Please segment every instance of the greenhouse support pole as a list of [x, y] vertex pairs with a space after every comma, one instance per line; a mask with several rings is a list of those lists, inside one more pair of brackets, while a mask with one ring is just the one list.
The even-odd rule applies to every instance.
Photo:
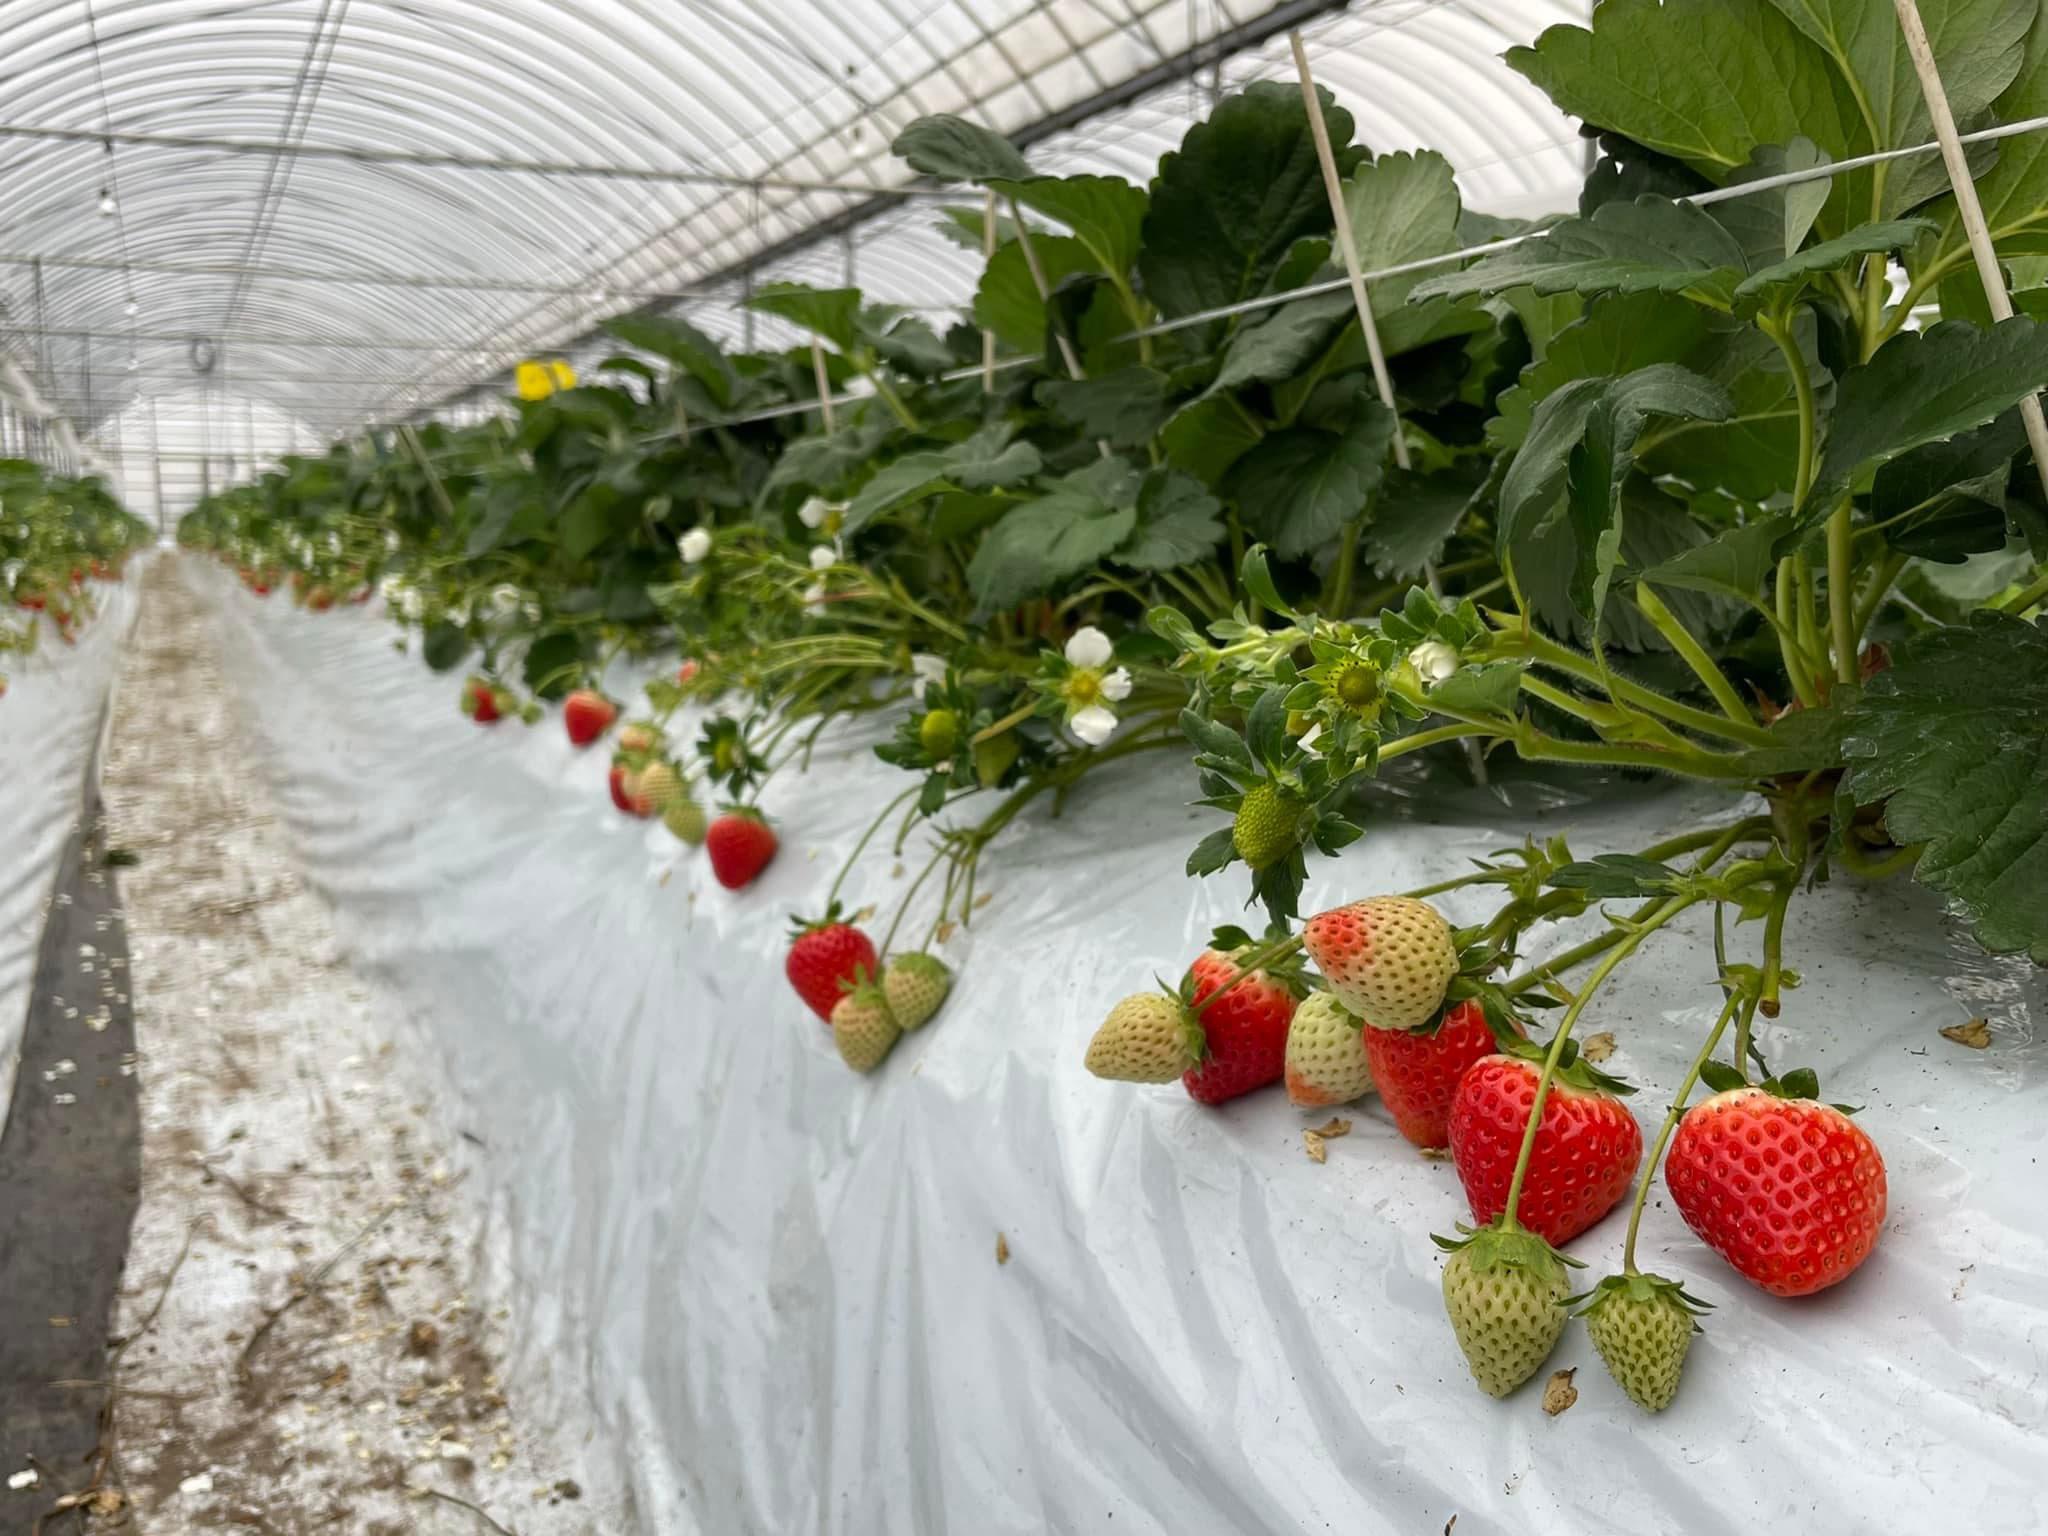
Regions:
[[[985, 268], [995, 255], [997, 214], [994, 189], [984, 189], [984, 209], [983, 252]], [[985, 395], [994, 392], [995, 335], [992, 330], [982, 327], [982, 390]]]
[[[1992, 317], [2001, 323], [2015, 314], [1997, 258], [1929, 40], [1915, 0], [1893, 0], [1900, 26], [1927, 103], [1932, 123]], [[2020, 402], [2022, 418], [2044, 492], [2048, 495], [2048, 424], [2037, 392]]]
[[1393, 446], [1397, 465], [1404, 470], [1410, 468], [1410, 457], [1404, 440], [1388, 368], [1370, 304], [1328, 132], [1301, 35], [1297, 29], [1288, 35], [1332, 215], [1336, 238], [1344, 261], [1357, 316], [1364, 336], [1379, 397], [1394, 419]]
[[834, 411], [825, 357], [821, 342], [814, 336], [811, 342], [811, 352], [815, 379], [824, 428], [829, 433], [835, 431]]

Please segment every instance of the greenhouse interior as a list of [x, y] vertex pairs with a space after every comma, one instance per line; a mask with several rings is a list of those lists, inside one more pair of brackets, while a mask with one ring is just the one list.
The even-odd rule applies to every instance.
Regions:
[[2048, 1512], [2048, 420], [2048, 0], [3, 0], [0, 34], [0, 1531], [32, 1533], [1403, 1533], [2042, 1532]]

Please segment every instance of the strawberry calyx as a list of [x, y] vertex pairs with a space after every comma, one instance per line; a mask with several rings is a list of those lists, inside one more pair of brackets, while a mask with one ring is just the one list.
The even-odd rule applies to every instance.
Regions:
[[[792, 940], [799, 939], [805, 936], [839, 924], [844, 921], [842, 905], [837, 899], [830, 901], [822, 916], [810, 918], [799, 915], [792, 915]], [[733, 808], [736, 814], [739, 808]]]
[[1431, 1239], [1444, 1253], [1466, 1252], [1473, 1272], [1482, 1274], [1497, 1268], [1518, 1268], [1539, 1274], [1555, 1266], [1583, 1269], [1584, 1263], [1557, 1249], [1538, 1234], [1513, 1223], [1505, 1215], [1478, 1229], [1457, 1223], [1458, 1237], [1450, 1238], [1432, 1232]]
[[1713, 1304], [1691, 1295], [1683, 1287], [1683, 1282], [1652, 1274], [1631, 1272], [1607, 1276], [1585, 1292], [1565, 1298], [1564, 1304], [1578, 1316], [1588, 1316], [1609, 1300], [1620, 1298], [1639, 1303], [1651, 1303], [1666, 1298], [1676, 1301], [1686, 1312], [1696, 1317], [1712, 1310]]
[[[1760, 1089], [1774, 1097], [1789, 1101], [1825, 1102], [1820, 1099], [1820, 1085], [1817, 1073], [1812, 1068], [1796, 1068], [1778, 1075], [1768, 1075], [1757, 1081], [1750, 1081], [1734, 1067], [1720, 1061], [1709, 1061], [1701, 1066], [1700, 1077], [1715, 1094], [1746, 1087]], [[1858, 1114], [1863, 1106], [1831, 1103], [1830, 1107], [1846, 1115]]]
[[[1583, 1091], [1600, 1092], [1620, 1096], [1634, 1095], [1636, 1088], [1623, 1080], [1599, 1070], [1579, 1053], [1578, 1041], [1567, 1038], [1560, 1049], [1553, 1080]], [[1540, 1068], [1547, 1059], [1553, 1041], [1540, 1044], [1526, 1038], [1508, 1038], [1501, 1042], [1500, 1053], [1526, 1061]]]
[[[1190, 1066], [1198, 1066], [1209, 1057], [1207, 1035], [1192, 1001], [1195, 985], [1193, 974], [1190, 969], [1177, 989], [1155, 974], [1155, 978], [1160, 990], [1175, 1006], [1183, 1047]], [[1220, 995], [1226, 988], [1211, 996]]]

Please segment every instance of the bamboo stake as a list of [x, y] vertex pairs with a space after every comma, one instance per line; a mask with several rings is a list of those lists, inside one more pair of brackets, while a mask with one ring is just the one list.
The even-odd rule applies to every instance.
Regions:
[[[1932, 123], [1991, 314], [1996, 322], [2012, 318], [2014, 311], [1916, 0], [1894, 0], [1900, 26], [1927, 103]], [[2020, 402], [2022, 417], [2044, 491], [2048, 495], [2048, 423], [2037, 393]]]
[[1381, 402], [1395, 418], [1393, 445], [1396, 462], [1403, 470], [1410, 468], [1410, 457], [1402, 433], [1388, 368], [1372, 311], [1332, 149], [1306, 53], [1299, 31], [1290, 32], [1290, 42], [1335, 228], [1336, 238], [1345, 266], [1357, 316], [1366, 342], [1373, 373]]
[[821, 342], [815, 336], [810, 343], [816, 384], [825, 428], [828, 433], [835, 430], [834, 409], [825, 359]]
[[[1022, 209], [1013, 196], [1007, 200], [1018, 227], [1018, 240], [1041, 301], [1050, 309], [1051, 297], [1048, 283]], [[1070, 340], [1055, 319], [1053, 328], [1062, 357], [1072, 379], [1079, 381], [1085, 379], [1086, 375]]]
[[[993, 189], [984, 189], [984, 217], [983, 250], [985, 266], [994, 258], [997, 242], [997, 217], [996, 198]], [[982, 331], [982, 392], [990, 395], [994, 390], [996, 339], [992, 331], [985, 327]]]

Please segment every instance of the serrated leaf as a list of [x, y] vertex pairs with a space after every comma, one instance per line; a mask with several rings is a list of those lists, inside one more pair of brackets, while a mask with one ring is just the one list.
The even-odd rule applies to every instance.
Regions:
[[1346, 318], [1353, 315], [1353, 302], [1348, 291], [1316, 296], [1283, 306], [1265, 319], [1245, 325], [1230, 342], [1209, 392], [1213, 394], [1234, 390], [1252, 382], [1268, 382], [1289, 378], [1320, 353]]
[[717, 343], [680, 316], [671, 315], [625, 315], [606, 321], [605, 331], [632, 346], [664, 358], [696, 378], [713, 400], [722, 408], [732, 405], [736, 379], [729, 363]]
[[1206, 557], [1224, 537], [1221, 504], [1190, 476], [1163, 467], [1147, 474], [1137, 497], [1137, 527], [1130, 540], [1111, 557], [1115, 563], [1143, 571], [1169, 570]]
[[[1178, 148], [1161, 158], [1143, 228], [1139, 267], [1147, 294], [1164, 317], [1172, 318], [1232, 303], [1257, 293], [1296, 240], [1329, 232], [1332, 222], [1308, 119], [1299, 90], [1291, 83], [1263, 80], [1219, 101], [1207, 120], [1190, 128]], [[1354, 120], [1322, 91], [1322, 109], [1341, 175], [1354, 166], [1363, 152], [1351, 146]]]
[[[1831, 185], [1825, 177], [1714, 203], [1710, 214], [1734, 235], [1743, 248], [1752, 273], [1782, 260], [1799, 250], [1827, 202]], [[1830, 158], [1803, 134], [1784, 145], [1762, 145], [1725, 179], [1730, 186], [1792, 172], [1815, 169]]]
[[1231, 826], [1226, 825], [1206, 835], [1186, 859], [1185, 874], [1190, 877], [1200, 877], [1215, 873], [1227, 867], [1237, 856]]
[[1687, 362], [1707, 339], [1714, 324], [1712, 313], [1696, 306], [1672, 303], [1656, 294], [1611, 295], [1588, 305], [1583, 315], [1555, 332], [1536, 360], [1523, 369], [1515, 385], [1502, 393], [1495, 405], [1499, 414], [1488, 424], [1489, 439], [1501, 448], [1519, 448], [1525, 439], [1534, 410], [1541, 402], [1573, 380], [1621, 375], [1658, 362]]
[[1185, 470], [1212, 487], [1220, 486], [1233, 466], [1262, 439], [1262, 430], [1231, 399], [1218, 397], [1197, 400], [1177, 410], [1159, 430], [1158, 437], [1168, 462]]
[[1552, 888], [1583, 891], [1595, 901], [1660, 895], [1673, 891], [1682, 878], [1677, 871], [1657, 861], [1630, 854], [1602, 854], [1592, 859], [1568, 864], [1553, 873], [1547, 883]]
[[1254, 766], [1250, 750], [1241, 737], [1228, 727], [1202, 716], [1192, 709], [1183, 709], [1179, 718], [1183, 731], [1201, 754], [1214, 758], [1239, 771], [1249, 774]]
[[1924, 844], [1916, 877], [1954, 900], [1973, 924], [1978, 941], [1994, 953], [2023, 952], [2048, 965], [2048, 631], [2012, 616], [1986, 611], [1972, 615], [1969, 624], [1935, 629], [1911, 638], [1894, 652], [1892, 667], [1871, 681], [1854, 707], [1843, 749], [1850, 766], [1845, 789], [1859, 803], [1884, 802], [1886, 828], [1900, 844]]
[[781, 282], [764, 285], [745, 301], [746, 307], [781, 317], [829, 342], [842, 352], [851, 351], [857, 343], [861, 296], [856, 288], [821, 289], [798, 283]]
[[[973, 312], [976, 324], [993, 332], [1004, 344], [1021, 351], [1036, 352], [1044, 341], [1047, 325], [1047, 309], [1020, 244], [1014, 240], [999, 246], [983, 272], [977, 288]], [[1073, 276], [1094, 271], [1094, 259], [1085, 245], [1071, 236], [1037, 235], [1032, 243], [1045, 274], [1049, 290], [1055, 293]]]
[[1906, 219], [1860, 226], [1848, 233], [1804, 249], [1751, 274], [1738, 285], [1734, 293], [1739, 304], [1761, 307], [1784, 301], [1821, 275], [1860, 263], [1865, 256], [1905, 249], [1917, 238], [1934, 227], [1928, 220]]
[[1300, 556], [1328, 540], [1364, 511], [1368, 498], [1384, 476], [1395, 423], [1392, 414], [1371, 397], [1362, 395], [1351, 425], [1341, 433], [1303, 426], [1271, 433], [1232, 467], [1228, 486], [1249, 529], [1268, 542], [1283, 556]]
[[1653, 586], [1716, 594], [1747, 602], [1757, 597], [1764, 589], [1766, 580], [1776, 566], [1778, 544], [1794, 529], [1791, 517], [1777, 514], [1718, 534], [1703, 543], [1640, 571], [1638, 579]]
[[1125, 541], [1136, 522], [1133, 500], [1112, 499], [1114, 478], [1136, 479], [1121, 461], [1109, 461], [1063, 478], [1051, 493], [1012, 508], [984, 535], [967, 571], [982, 612], [1005, 608], [1049, 590], [1097, 562]]
[[1419, 576], [1435, 560], [1465, 515], [1485, 480], [1487, 465], [1482, 458], [1466, 458], [1443, 470], [1427, 474], [1397, 469], [1389, 471], [1362, 536], [1362, 544], [1372, 567], [1386, 577], [1405, 581]]
[[[1974, 177], [1985, 220], [2001, 255], [2048, 251], [2048, 136], [2037, 132], [2000, 140], [1995, 164]], [[2011, 84], [1997, 98], [1994, 115], [2004, 123], [2048, 114], [2048, 13], [2038, 13], [2026, 37], [2023, 58]], [[1969, 271], [1968, 240], [1951, 196], [1946, 196], [1931, 209], [1943, 228], [1930, 264], [1963, 277]]]
[[987, 129], [951, 114], [935, 114], [915, 120], [898, 135], [891, 147], [893, 153], [907, 161], [917, 171], [949, 180], [983, 182], [999, 179], [1022, 180], [1033, 175], [1028, 164], [1010, 141]]
[[1509, 49], [1506, 62], [1545, 91], [1561, 110], [1678, 159], [1715, 182], [1744, 164], [1759, 146], [1783, 144], [1803, 134], [1836, 159], [1869, 149], [1853, 93], [1822, 51], [1765, 0], [1717, 0], [1710, 4], [1665, 5], [1659, 0], [1604, 0], [1593, 12], [1590, 29], [1562, 24], [1544, 31], [1533, 47]]
[[1991, 420], [2048, 382], [2048, 328], [2026, 317], [2013, 317], [1986, 333], [1963, 322], [1945, 321], [1924, 332], [1903, 332], [1887, 343], [1863, 366], [1847, 370], [1840, 378], [1820, 468], [1802, 514], [1816, 522], [1860, 474], [1925, 443], [1941, 440]]
[[1131, 366], [1077, 380], [1048, 378], [1036, 385], [1035, 397], [1061, 421], [1076, 428], [1083, 437], [1105, 441], [1116, 447], [1140, 447], [1156, 433], [1170, 414], [1169, 393], [1171, 386], [1167, 376], [1149, 367]]
[[1527, 667], [1527, 662], [1514, 660], [1461, 667], [1448, 678], [1430, 688], [1427, 695], [1430, 703], [1440, 709], [1491, 715], [1512, 715], [1519, 692], [1521, 678]]
[[1525, 286], [1540, 295], [1570, 292], [1584, 294], [1651, 292], [1681, 295], [1717, 309], [1728, 309], [1733, 291], [1747, 271], [1743, 250], [1732, 235], [1704, 210], [1662, 198], [1644, 197], [1629, 203], [1606, 203], [1589, 218], [1562, 221], [1541, 238], [1482, 260], [1468, 268], [1416, 284], [1410, 298], [1496, 293]]
[[1868, 507], [1872, 520], [1884, 526], [1885, 541], [1900, 552], [1926, 559], [1949, 562], [2004, 547], [2008, 537], [2007, 486], [2013, 458], [2025, 444], [2024, 425], [2016, 409], [1981, 428], [1914, 449], [1882, 467], [1874, 478]]
[[[1934, 137], [1931, 119], [1896, 16], [1890, 6], [1866, 0], [1772, 0], [1778, 9], [1833, 61], [1840, 75], [1851, 83], [1869, 148], [1888, 149], [1923, 143]], [[2013, 79], [2020, 64], [2023, 37], [2036, 9], [2036, 0], [1919, 0], [1918, 7], [1954, 117], [1967, 123], [1985, 110]], [[1927, 156], [1844, 174], [1838, 194], [1848, 221], [1879, 218], [1916, 206], [1948, 185], [1938, 157]]]
[[1122, 281], [1136, 263], [1148, 197], [1144, 190], [1114, 176], [1086, 175], [1060, 178], [1046, 177], [995, 182], [993, 187], [999, 194], [1014, 197], [1021, 205], [1066, 226], [1092, 256], [1096, 269]]

